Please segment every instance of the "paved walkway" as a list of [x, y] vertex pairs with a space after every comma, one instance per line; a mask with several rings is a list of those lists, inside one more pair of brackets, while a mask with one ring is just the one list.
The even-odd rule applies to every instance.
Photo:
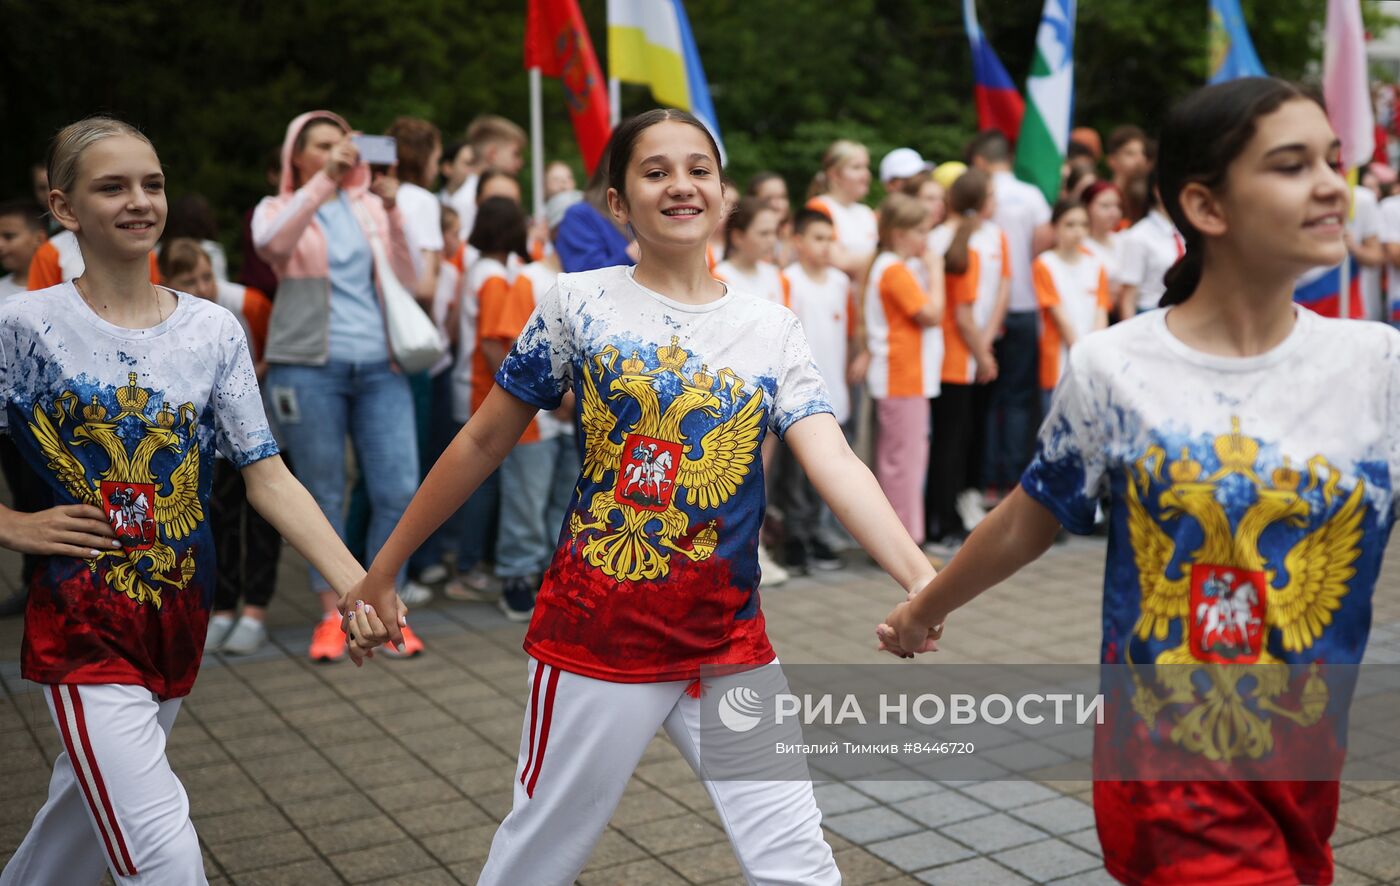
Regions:
[[[208, 661], [171, 737], [170, 756], [187, 788], [214, 884], [474, 884], [496, 824], [508, 809], [524, 699], [523, 630], [484, 604], [437, 604], [412, 615], [429, 652], [417, 660], [317, 666], [304, 659], [314, 607], [299, 560], [288, 555], [272, 610], [272, 644], [253, 658]], [[1099, 862], [1087, 782], [1029, 783], [858, 782], [817, 787], [829, 836], [847, 884], [939, 884], [1110, 883]], [[702, 787], [664, 735], [654, 740], [580, 882], [584, 885], [737, 883], [739, 871]], [[1054, 663], [1097, 660], [1103, 542], [1075, 539], [958, 614], [936, 661]], [[763, 596], [771, 635], [784, 664], [878, 662], [871, 629], [899, 595], [883, 575], [864, 565], [800, 580]], [[58, 743], [40, 695], [17, 676], [20, 623], [0, 621], [0, 746], [6, 761], [5, 803], [0, 803], [0, 864], [13, 852], [43, 798]], [[1339, 884], [1400, 883], [1400, 783], [1347, 784], [1335, 840]], [[1400, 551], [1393, 551], [1377, 592], [1369, 659], [1400, 663]], [[0, 555], [0, 576], [14, 576], [18, 563]], [[933, 657], [907, 667], [937, 666]], [[342, 774], [355, 767], [355, 786]]]

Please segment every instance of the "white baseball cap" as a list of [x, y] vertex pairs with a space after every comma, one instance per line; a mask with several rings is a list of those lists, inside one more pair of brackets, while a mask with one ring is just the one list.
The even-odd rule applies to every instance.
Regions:
[[886, 183], [894, 179], [901, 179], [910, 178], [931, 168], [918, 152], [911, 148], [901, 147], [893, 150], [884, 156], [879, 165], [879, 175], [882, 182]]

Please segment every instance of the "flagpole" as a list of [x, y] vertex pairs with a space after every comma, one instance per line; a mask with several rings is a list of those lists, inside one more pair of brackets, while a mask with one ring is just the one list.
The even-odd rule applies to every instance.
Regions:
[[621, 121], [621, 83], [619, 79], [615, 77], [610, 77], [608, 82], [610, 113], [610, 122], [615, 129]]
[[533, 67], [529, 69], [529, 79], [531, 147], [532, 195], [533, 214], [538, 219], [544, 216], [544, 173], [542, 103], [542, 81], [540, 68]]

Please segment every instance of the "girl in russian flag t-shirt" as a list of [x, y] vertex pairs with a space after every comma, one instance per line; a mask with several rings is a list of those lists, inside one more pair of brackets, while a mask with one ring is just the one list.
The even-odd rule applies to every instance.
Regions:
[[[50, 491], [53, 507], [33, 514], [0, 508], [0, 544], [45, 558], [29, 586], [20, 675], [40, 685], [65, 751], [56, 759], [47, 801], [0, 877], [3, 886], [38, 883], [96, 883], [106, 870], [119, 883], [205, 883], [205, 872], [186, 794], [165, 753], [168, 735], [199, 670], [217, 577], [210, 511], [215, 451], [240, 469], [250, 501], [343, 595], [364, 575], [312, 499], [282, 463], [266, 419], [245, 334], [232, 313], [204, 299], [151, 284], [148, 257], [161, 235], [166, 215], [165, 178], [152, 144], [128, 123], [96, 116], [68, 126], [55, 137], [48, 162], [51, 213], [78, 242], [86, 264], [81, 275], [0, 308], [0, 426]], [[398, 615], [395, 600], [385, 595], [386, 615]]]
[[713, 702], [745, 680], [782, 677], [765, 629], [759, 595], [758, 530], [766, 507], [760, 449], [769, 433], [782, 437], [837, 516], [904, 588], [920, 586], [932, 570], [844, 439], [796, 316], [780, 305], [730, 288], [710, 275], [704, 252], [725, 203], [717, 148], [704, 126], [686, 112], [656, 109], [625, 121], [613, 134], [608, 197], [615, 220], [634, 229], [642, 257], [637, 265], [564, 275], [544, 294], [495, 376], [494, 388], [431, 473], [379, 556], [363, 589], [370, 603], [388, 598], [393, 571], [487, 476], [540, 410], [552, 410], [572, 390], [582, 464], [523, 643], [529, 655], [527, 713], [522, 727], [512, 810], [496, 834], [480, 883], [572, 883], [586, 864], [646, 747], [661, 727], [678, 743], [724, 816], [741, 865], [755, 881], [834, 885], [840, 880], [804, 768], [786, 780], [732, 780], [711, 776], [699, 748], [702, 696]]
[[1243, 78], [1199, 90], [1175, 108], [1164, 123], [1158, 167], [1162, 202], [1184, 241], [1183, 256], [1167, 275], [1164, 306], [1088, 337], [1074, 348], [1022, 485], [980, 524], [946, 570], [877, 629], [890, 650], [907, 656], [933, 647], [946, 615], [1047, 550], [1061, 527], [1087, 535], [1101, 494], [1110, 497], [1101, 658], [1107, 716], [1095, 735], [1094, 808], [1107, 871], [1127, 884], [1227, 883], [1236, 886], [1333, 882], [1330, 838], [1336, 824], [1349, 692], [1347, 670], [1361, 662], [1371, 621], [1371, 599], [1400, 498], [1400, 334], [1387, 326], [1325, 319], [1292, 303], [1293, 284], [1302, 270], [1342, 260], [1348, 187], [1338, 171], [1340, 146], [1317, 99], [1293, 84], [1269, 78]]

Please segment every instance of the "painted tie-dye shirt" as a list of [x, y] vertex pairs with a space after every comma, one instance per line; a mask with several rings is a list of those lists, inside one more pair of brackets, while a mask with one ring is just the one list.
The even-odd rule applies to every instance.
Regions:
[[[1129, 883], [1330, 881], [1329, 835], [1337, 813], [1336, 781], [1288, 782], [1303, 758], [1341, 759], [1349, 693], [1334, 666], [1360, 663], [1370, 627], [1371, 598], [1396, 511], [1395, 480], [1400, 468], [1400, 333], [1381, 324], [1332, 320], [1301, 310], [1287, 339], [1261, 356], [1233, 358], [1198, 353], [1170, 334], [1166, 311], [1155, 311], [1087, 337], [1073, 349], [1022, 487], [1072, 532], [1090, 533], [1101, 493], [1110, 500], [1101, 657], [1106, 664], [1151, 665], [1151, 670], [1104, 669], [1122, 704], [1096, 743], [1095, 805], [1108, 869]], [[1212, 769], [1223, 760], [1248, 769]], [[1229, 666], [1285, 664], [1292, 669]]]
[[526, 403], [547, 410], [557, 408], [565, 391], [572, 389], [583, 467], [538, 598], [524, 648], [541, 661], [590, 677], [618, 682], [651, 682], [694, 678], [704, 666], [752, 666], [773, 660], [759, 603], [756, 548], [766, 502], [760, 448], [768, 430], [781, 434], [802, 418], [832, 409], [795, 314], [764, 299], [732, 290], [716, 301], [698, 306], [677, 302], [636, 284], [629, 267], [560, 275], [557, 286], [544, 296], [496, 376], [496, 384]]
[[0, 394], [5, 399], [0, 428], [11, 436], [26, 462], [48, 484], [55, 505], [88, 503], [106, 512], [122, 546], [93, 560], [48, 556], [30, 585], [22, 659], [22, 676], [36, 682], [141, 684], [163, 699], [187, 695], [198, 672], [215, 585], [216, 559], [208, 517], [215, 448], [239, 468], [278, 453], [267, 423], [244, 333], [235, 315], [217, 305], [179, 292], [176, 308], [164, 322], [147, 329], [128, 329], [107, 323], [91, 311], [70, 282], [0, 305]]

